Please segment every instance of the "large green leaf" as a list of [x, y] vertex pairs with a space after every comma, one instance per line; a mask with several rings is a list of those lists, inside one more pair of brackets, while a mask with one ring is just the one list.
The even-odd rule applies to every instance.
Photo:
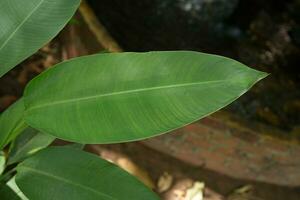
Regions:
[[64, 200], [68, 199], [77, 200], [138, 200], [144, 199], [151, 200], [158, 199], [154, 193], [135, 178], [126, 172], [109, 162], [101, 159], [97, 156], [73, 148], [57, 147], [53, 147], [41, 151], [28, 159], [27, 159], [17, 167], [16, 183], [24, 194], [31, 200]]
[[0, 77], [24, 59], [32, 54], [57, 34], [64, 26], [72, 16], [79, 5], [80, 0], [1, 0], [0, 3], [0, 71]]
[[22, 132], [22, 134], [17, 137], [14, 141], [11, 149], [9, 153], [8, 160], [7, 164], [9, 165], [14, 163], [19, 162], [51, 144], [55, 139], [56, 138], [52, 136], [47, 134], [41, 133], [40, 132], [36, 130], [31, 128], [27, 128], [26, 130]]
[[30, 82], [25, 92], [25, 121], [35, 128], [66, 140], [75, 141], [83, 143], [107, 143], [129, 141], [147, 138], [181, 127], [212, 113], [229, 104], [244, 93], [259, 80], [265, 77], [266, 73], [260, 72], [247, 67], [239, 62], [224, 57], [188, 51], [172, 52], [125, 53], [107, 54], [102, 54], [78, 58], [59, 64], [39, 76]]
[[23, 117], [24, 113], [24, 105], [23, 98], [21, 98], [7, 109], [5, 112], [0, 115], [0, 149], [1, 149], [19, 134], [28, 127], [25, 122]]

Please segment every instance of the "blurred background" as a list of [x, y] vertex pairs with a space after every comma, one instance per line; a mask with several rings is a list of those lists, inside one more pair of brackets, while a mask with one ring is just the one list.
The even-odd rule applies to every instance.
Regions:
[[217, 200], [226, 199], [230, 200], [283, 199], [300, 199], [300, 39], [300, 0], [141, 0], [90, 0], [84, 2], [80, 9], [67, 26], [55, 39], [13, 70], [0, 79], [0, 113], [20, 97], [27, 82], [44, 70], [61, 61], [72, 57], [106, 51], [135, 51], [174, 50], [191, 50], [222, 55], [235, 59], [253, 68], [271, 73], [269, 77], [255, 86], [246, 94], [226, 108], [200, 121], [169, 134], [141, 142], [111, 145], [87, 145], [86, 149], [119, 165], [134, 174], [166, 200]]

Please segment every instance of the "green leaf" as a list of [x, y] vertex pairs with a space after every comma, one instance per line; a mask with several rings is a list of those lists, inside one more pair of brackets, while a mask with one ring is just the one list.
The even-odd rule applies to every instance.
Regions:
[[57, 1], [49, 0], [1, 0], [0, 5], [0, 77], [3, 75], [20, 62], [35, 52], [41, 47], [55, 36], [65, 25], [70, 19], [79, 5], [80, 0], [55, 0]]
[[23, 116], [24, 114], [24, 105], [23, 98], [21, 98], [7, 109], [5, 112], [0, 115], [0, 149], [1, 149], [18, 135], [28, 127], [24, 120]]
[[93, 200], [97, 199], [102, 200], [139, 200], [144, 199], [151, 200], [158, 199], [154, 193], [135, 178], [126, 172], [109, 162], [101, 159], [97, 156], [74, 148], [58, 147], [52, 147], [41, 151], [28, 159], [27, 159], [17, 167], [16, 183], [24, 194], [31, 200], [64, 200], [68, 199], [77, 200]]
[[186, 125], [210, 114], [229, 104], [243, 94], [259, 80], [265, 77], [266, 73], [260, 72], [247, 67], [239, 62], [224, 57], [188, 51], [178, 51], [176, 52], [121, 53], [100, 54], [78, 58], [59, 64], [40, 75], [30, 82], [25, 91], [25, 120], [30, 126], [63, 139], [83, 143], [110, 143], [137, 140], [152, 137]]
[[8, 165], [18, 162], [19, 162], [30, 156], [40, 150], [46, 147], [52, 143], [55, 139], [56, 138], [52, 136], [47, 134], [41, 133], [40, 132], [36, 130], [31, 128], [27, 128], [21, 135], [19, 135], [13, 143], [12, 147], [9, 153], [8, 161]]
[[0, 185], [0, 194], [1, 200], [21, 200], [21, 199], [11, 188], [6, 185]]

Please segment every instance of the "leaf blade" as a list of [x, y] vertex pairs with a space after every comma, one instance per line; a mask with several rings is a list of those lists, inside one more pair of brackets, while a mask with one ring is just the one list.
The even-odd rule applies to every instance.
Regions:
[[[34, 156], [28, 159], [23, 163], [17, 167], [17, 174], [16, 181], [21, 190], [28, 198], [33, 200], [38, 199], [55, 199], [59, 200], [68, 199], [87, 199], [106, 199], [110, 200], [125, 199], [158, 199], [151, 191], [130, 175], [109, 162], [103, 160], [96, 156], [73, 148], [57, 147], [53, 147], [41, 151]], [[33, 186], [35, 185], [39, 185], [39, 189]], [[133, 189], [136, 193], [132, 194]]]
[[15, 139], [11, 148], [9, 152], [7, 164], [9, 165], [14, 163], [19, 162], [30, 156], [40, 150], [47, 147], [49, 145], [56, 139], [52, 136], [44, 133], [40, 133], [40, 132], [36, 130], [31, 128], [27, 128], [27, 129], [23, 131], [21, 135], [20, 135]]
[[1, 26], [0, 35], [0, 77], [2, 76], [20, 62], [32, 54], [55, 36], [64, 26], [74, 13], [79, 5], [80, 0], [50, 1], [52, 0], [25, 0], [21, 1], [15, 0], [2, 0], [0, 3], [0, 28]]
[[[54, 135], [59, 138], [84, 143], [107, 143], [137, 140], [155, 136], [183, 126], [199, 119], [227, 105], [247, 91], [255, 83], [267, 74], [251, 69], [236, 61], [219, 56], [186, 51], [174, 52], [123, 53], [115, 54], [101, 54], [74, 59], [60, 64], [34, 79], [25, 90], [26, 121], [33, 127]], [[48, 118], [41, 118], [46, 114]], [[48, 90], [47, 94], [42, 92]]]

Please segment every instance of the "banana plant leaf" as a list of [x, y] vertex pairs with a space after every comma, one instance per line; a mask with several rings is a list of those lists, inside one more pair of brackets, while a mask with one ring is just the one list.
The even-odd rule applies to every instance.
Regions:
[[97, 156], [74, 148], [67, 147], [53, 147], [42, 150], [33, 156], [27, 159], [17, 167], [16, 183], [22, 192], [31, 200], [67, 200], [65, 199], [80, 200], [139, 200], [143, 199], [152, 200], [160, 199], [148, 188], [131, 175], [109, 162], [102, 159]]
[[38, 151], [50, 145], [55, 139], [56, 138], [52, 136], [44, 133], [41, 133], [38, 131], [29, 127], [20, 134], [14, 141], [10, 149], [7, 163], [8, 165], [22, 161], [26, 158], [32, 155]]
[[125, 53], [101, 54], [78, 58], [59, 64], [43, 73], [31, 81], [25, 91], [25, 121], [31, 126], [41, 131], [46, 132], [62, 139], [83, 143], [109, 143], [124, 142], [149, 138], [178, 128], [200, 119], [220, 109], [234, 101], [243, 94], [258, 81], [268, 74], [247, 67], [240, 63], [231, 59], [219, 56], [189, 51], [171, 51], [169, 52]]
[[55, 0], [57, 1], [49, 0], [1, 0], [0, 5], [0, 77], [2, 76], [16, 65], [35, 52], [46, 43], [52, 39], [65, 25], [70, 19], [78, 7], [81, 0]]

